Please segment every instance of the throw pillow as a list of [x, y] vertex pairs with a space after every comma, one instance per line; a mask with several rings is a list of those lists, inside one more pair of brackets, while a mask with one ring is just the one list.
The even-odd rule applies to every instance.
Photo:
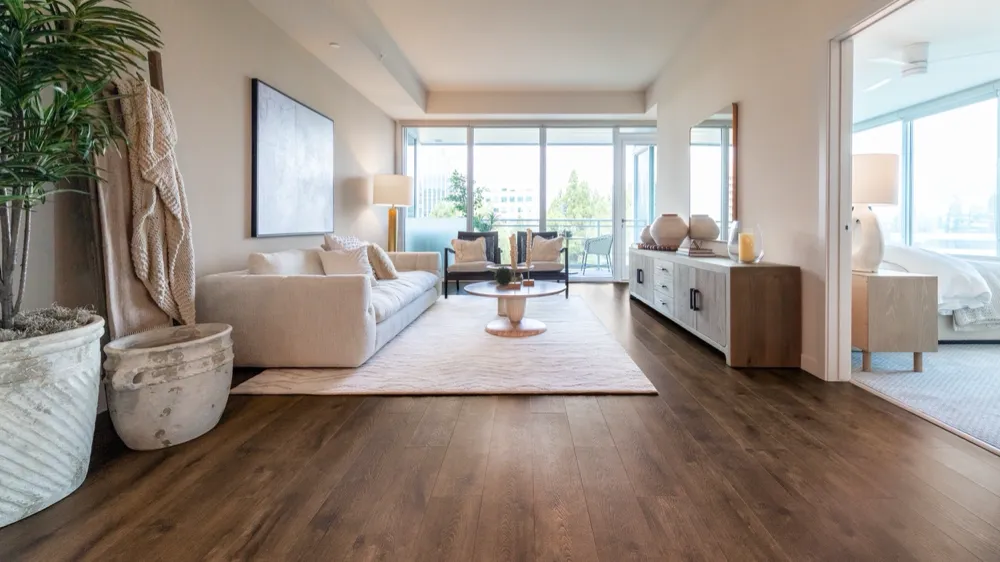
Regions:
[[251, 253], [248, 259], [248, 274], [253, 275], [324, 275], [324, 269], [319, 256], [320, 250], [290, 250], [272, 253]]
[[339, 236], [335, 234], [326, 234], [324, 237], [323, 249], [329, 251], [333, 251], [352, 250], [360, 247], [367, 246], [366, 242], [354, 236]]
[[535, 236], [532, 241], [532, 262], [555, 262], [560, 261], [560, 253], [564, 245], [564, 237], [560, 236], [550, 239]]
[[455, 252], [455, 263], [482, 262], [487, 261], [486, 252], [486, 241], [483, 236], [474, 240], [466, 240], [452, 239], [452, 246]]
[[319, 252], [319, 256], [326, 275], [351, 275], [362, 274], [368, 276], [372, 287], [376, 286], [377, 282], [368, 258], [368, 251], [366, 245], [351, 250]]
[[375, 275], [378, 280], [389, 280], [398, 279], [399, 275], [390, 257], [381, 247], [376, 244], [369, 244], [367, 247], [368, 258]]

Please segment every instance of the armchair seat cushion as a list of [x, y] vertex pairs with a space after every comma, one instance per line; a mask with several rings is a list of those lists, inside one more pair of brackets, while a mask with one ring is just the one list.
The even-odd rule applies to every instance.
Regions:
[[[533, 261], [532, 263], [533, 267], [532, 272], [559, 272], [565, 270], [565, 263], [558, 261]], [[525, 265], [524, 263], [519, 265]]]
[[485, 261], [477, 261], [473, 262], [469, 262], [455, 263], [448, 266], [448, 273], [483, 273], [488, 271], [487, 267], [494, 265], [493, 262]]
[[397, 279], [385, 280], [380, 281], [377, 286], [372, 289], [372, 307], [374, 311], [376, 324], [388, 318], [415, 300], [422, 294], [435, 287], [438, 281], [437, 275], [427, 271], [399, 271]]

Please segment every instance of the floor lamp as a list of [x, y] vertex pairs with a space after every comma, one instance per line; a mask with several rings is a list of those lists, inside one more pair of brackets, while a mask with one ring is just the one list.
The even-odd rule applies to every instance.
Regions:
[[858, 154], [853, 156], [852, 203], [852, 214], [854, 225], [852, 255], [852, 271], [876, 273], [884, 257], [884, 237], [877, 217], [870, 206], [875, 204], [888, 205], [897, 205], [899, 186], [899, 156], [894, 154]]
[[388, 234], [386, 251], [397, 252], [397, 228], [398, 224], [397, 207], [410, 207], [413, 202], [413, 185], [412, 178], [404, 175], [390, 174], [379, 174], [374, 176], [374, 193], [373, 202], [377, 205], [386, 205], [390, 206], [388, 214]]

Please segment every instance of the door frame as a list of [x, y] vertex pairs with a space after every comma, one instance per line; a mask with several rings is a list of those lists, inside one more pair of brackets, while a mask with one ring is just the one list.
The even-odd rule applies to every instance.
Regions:
[[[657, 148], [657, 133], [621, 133], [616, 127], [614, 137], [614, 167], [615, 173], [612, 202], [612, 220], [614, 236], [612, 255], [614, 282], [627, 282], [629, 278], [629, 267], [625, 264], [630, 244], [626, 235], [627, 231], [626, 222], [628, 218], [624, 215], [626, 210], [627, 166], [627, 156], [626, 147], [632, 145], [646, 145]], [[651, 214], [655, 207], [655, 183], [654, 178], [650, 178], [653, 195], [650, 199]], [[654, 170], [657, 164], [655, 154], [652, 163]]]
[[827, 158], [826, 175], [826, 299], [827, 327], [824, 372], [827, 381], [851, 381], [851, 375], [851, 207], [853, 107], [854, 96], [853, 87], [854, 61], [853, 38], [861, 32], [905, 7], [916, 0], [892, 0], [887, 5], [832, 39], [829, 45], [829, 106], [826, 141]]

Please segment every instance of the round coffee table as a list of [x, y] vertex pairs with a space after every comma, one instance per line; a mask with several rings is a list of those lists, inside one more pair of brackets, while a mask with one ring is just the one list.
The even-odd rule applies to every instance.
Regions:
[[496, 298], [498, 303], [498, 313], [501, 317], [488, 323], [485, 329], [490, 334], [503, 337], [524, 337], [537, 335], [546, 331], [546, 325], [540, 321], [524, 317], [527, 299], [555, 295], [561, 293], [565, 290], [565, 286], [553, 282], [541, 281], [535, 281], [535, 285], [531, 287], [523, 286], [519, 289], [507, 289], [499, 288], [495, 282], [484, 282], [472, 284], [465, 287], [466, 293], [476, 296]]

